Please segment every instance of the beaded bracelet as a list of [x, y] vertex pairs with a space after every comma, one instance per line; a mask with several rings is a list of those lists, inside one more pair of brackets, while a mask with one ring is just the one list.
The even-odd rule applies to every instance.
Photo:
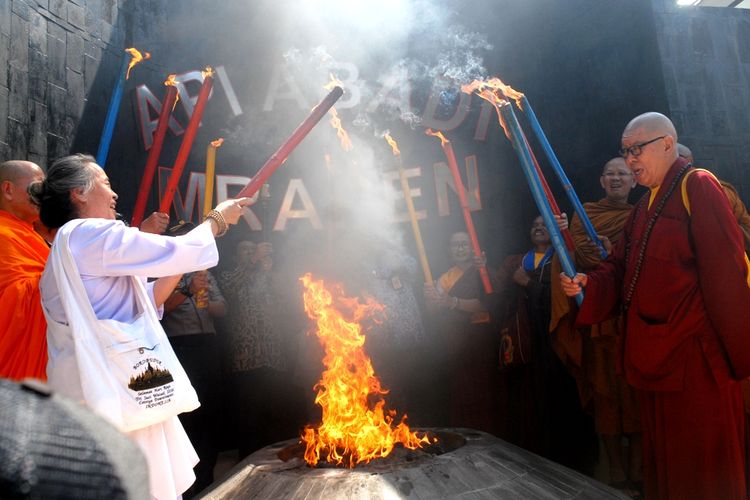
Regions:
[[204, 220], [210, 219], [216, 222], [218, 230], [216, 237], [220, 237], [224, 235], [228, 230], [228, 225], [225, 219], [221, 213], [214, 209], [209, 211], [204, 218]]

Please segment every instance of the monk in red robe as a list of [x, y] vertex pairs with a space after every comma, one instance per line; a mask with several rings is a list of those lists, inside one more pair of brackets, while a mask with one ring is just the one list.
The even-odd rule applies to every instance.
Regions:
[[31, 202], [27, 190], [30, 183], [43, 180], [44, 174], [40, 167], [29, 161], [8, 161], [0, 165], [0, 261], [3, 265], [3, 271], [0, 275], [0, 377], [18, 380], [30, 377], [46, 380], [47, 349], [46, 336], [46, 324], [41, 305], [39, 283], [49, 252], [47, 242], [33, 229], [39, 218], [39, 208]]
[[659, 113], [646, 113], [630, 121], [622, 135], [622, 152], [637, 182], [651, 190], [637, 203], [611, 256], [589, 275], [578, 274], [572, 279], [561, 274], [560, 281], [567, 295], [572, 296], [584, 286], [586, 295], [577, 318], [579, 325], [601, 322], [619, 305], [625, 310], [626, 326], [619, 359], [627, 381], [638, 389], [642, 419], [646, 498], [653, 499], [746, 499], [743, 398], [737, 380], [750, 376], [750, 293], [742, 236], [722, 187], [709, 172], [693, 169], [687, 161], [677, 156], [677, 134], [670, 120]]
[[[593, 412], [597, 435], [601, 437], [609, 466], [609, 484], [626, 492], [639, 491], [642, 483], [642, 458], [640, 414], [635, 391], [616, 371], [616, 347], [623, 325], [622, 317], [618, 311], [600, 323], [582, 329], [574, 327], [571, 302], [566, 298], [557, 280], [552, 282], [552, 315], [550, 330], [554, 335], [556, 350], [578, 382], [582, 405]], [[633, 175], [623, 158], [617, 156], [606, 163], [599, 178], [606, 196], [599, 201], [585, 203], [584, 208], [597, 234], [614, 245], [621, 238], [624, 227], [633, 207], [628, 202], [628, 197], [635, 184]], [[571, 221], [570, 232], [575, 244], [575, 266], [581, 272], [587, 272], [596, 268], [602, 260], [599, 247], [591, 241], [577, 213]], [[556, 275], [562, 271], [558, 259], [553, 259], [552, 270]], [[623, 436], [627, 436], [628, 446], [623, 447]]]

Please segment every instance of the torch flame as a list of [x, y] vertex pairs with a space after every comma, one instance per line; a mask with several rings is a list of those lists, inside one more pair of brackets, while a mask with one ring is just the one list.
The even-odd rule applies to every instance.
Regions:
[[131, 60], [130, 60], [126, 74], [126, 80], [129, 79], [130, 72], [133, 67], [137, 64], [142, 61], [150, 58], [150, 53], [146, 52], [143, 54], [135, 48], [131, 47], [124, 50], [131, 55]]
[[[393, 427], [395, 410], [384, 411], [385, 402], [381, 395], [386, 394], [374, 372], [371, 361], [364, 351], [365, 338], [359, 321], [383, 308], [371, 299], [364, 305], [355, 298], [345, 297], [340, 286], [326, 287], [322, 280], [314, 280], [309, 273], [300, 278], [304, 286], [304, 302], [307, 315], [316, 322], [318, 336], [325, 349], [324, 364], [326, 368], [316, 388], [318, 392], [315, 402], [322, 407], [322, 423], [316, 428], [307, 425], [301, 438], [306, 445], [305, 460], [311, 466], [317, 464], [322, 456], [327, 462], [352, 468], [359, 463], [387, 456], [398, 442], [411, 450], [430, 443], [429, 438], [410, 431], [404, 414], [399, 424]], [[345, 309], [347, 318], [335, 306]]]
[[214, 74], [214, 71], [212, 67], [210, 66], [206, 66], [205, 70], [204, 70], [201, 72], [204, 79], [209, 77], [213, 78]]
[[[335, 108], [331, 107], [329, 111], [331, 115], [330, 124], [337, 132], [337, 137], [340, 139], [341, 147], [344, 151], [349, 151], [353, 149], [352, 143], [348, 134], [343, 127], [341, 121]], [[324, 89], [329, 91], [338, 86], [343, 88], [342, 82], [336, 78], [334, 74], [330, 72], [330, 82], [324, 85]]]
[[[165, 86], [177, 86], [176, 78], [176, 74], [170, 74], [167, 79], [164, 83]], [[175, 96], [175, 100], [173, 104], [172, 110], [173, 112], [180, 98], [180, 96], [179, 91], [178, 91]]]
[[480, 97], [488, 101], [495, 107], [498, 117], [499, 122], [504, 131], [505, 135], [510, 139], [510, 134], [507, 126], [500, 111], [500, 106], [508, 105], [508, 101], [498, 95], [498, 91], [505, 96], [516, 100], [516, 103], [520, 109], [523, 96], [525, 95], [504, 84], [499, 78], [493, 78], [487, 81], [475, 80], [470, 84], [464, 85], [460, 89], [466, 93], [475, 93]]
[[339, 139], [341, 144], [341, 148], [345, 151], [349, 151], [353, 149], [352, 143], [348, 134], [344, 129], [341, 123], [341, 121], [335, 108], [331, 107], [329, 111], [331, 115], [330, 123], [333, 128], [337, 130], [337, 136]]
[[441, 142], [441, 145], [446, 145], [444, 144], [451, 142], [439, 131], [434, 131], [431, 129], [426, 129], [425, 132], [426, 135], [434, 136], [439, 138]]
[[384, 133], [384, 138], [388, 143], [391, 146], [393, 153], [394, 156], [400, 156], [400, 150], [399, 150], [397, 142], [391, 136], [389, 132]]
[[461, 90], [466, 93], [470, 94], [476, 92], [481, 96], [481, 92], [488, 89], [501, 92], [505, 96], [515, 101], [520, 110], [522, 107], [522, 101], [524, 94], [515, 90], [511, 87], [503, 82], [500, 78], [495, 77], [488, 80], [474, 80], [471, 84], [462, 85]]
[[210, 146], [216, 149], [222, 146], [224, 139], [222, 138], [218, 138], [220, 139], [215, 140], [210, 143]]

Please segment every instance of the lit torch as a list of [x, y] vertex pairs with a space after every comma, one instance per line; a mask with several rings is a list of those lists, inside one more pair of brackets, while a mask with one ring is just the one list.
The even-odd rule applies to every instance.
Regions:
[[224, 138], [220, 138], [210, 143], [207, 149], [206, 164], [205, 179], [204, 202], [203, 215], [205, 216], [212, 208], [215, 173], [215, 166], [216, 150], [224, 143]]
[[470, 93], [475, 89], [486, 87], [499, 90], [502, 94], [515, 101], [516, 105], [527, 117], [534, 133], [542, 147], [548, 160], [562, 185], [575, 211], [578, 215], [589, 237], [599, 248], [603, 260], [607, 257], [607, 253], [579, 199], [574, 189], [550, 144], [525, 94], [517, 91], [497, 78], [493, 78], [485, 82], [477, 80], [468, 85], [465, 91], [463, 86], [462, 91]]
[[181, 176], [188, 158], [194, 140], [208, 99], [213, 85], [213, 71], [211, 67], [207, 67], [202, 73], [204, 79], [194, 109], [183, 137], [181, 145], [174, 163], [172, 172], [164, 194], [160, 204], [159, 211], [163, 213], [168, 213], [174, 197]]
[[156, 128], [139, 189], [133, 214], [131, 221], [131, 227], [139, 227], [144, 217], [148, 196], [150, 192], [157, 165], [170, 120], [171, 113], [179, 97], [175, 79], [176, 74], [171, 74], [164, 83], [167, 88], [167, 92], [162, 105]]
[[[331, 117], [329, 124], [337, 131], [337, 137], [339, 138], [342, 149], [347, 152], [353, 149], [353, 146], [348, 134], [343, 127], [341, 121], [335, 108], [331, 107], [330, 111]], [[332, 74], [330, 74], [331, 81], [323, 87], [330, 92], [336, 86], [343, 88], [343, 84]]]
[[[542, 185], [540, 172], [535, 168], [529, 146], [509, 102], [500, 98], [492, 92], [483, 92], [478, 95], [492, 103], [498, 113], [499, 120], [514, 148], [519, 159], [530, 190], [550, 235], [554, 247], [564, 271], [571, 278], [576, 275], [575, 266], [565, 245], [563, 237], [553, 213], [550, 200], [547, 196]], [[579, 305], [583, 302], [583, 291], [576, 295], [576, 300]]]
[[308, 273], [300, 279], [304, 286], [304, 302], [306, 314], [317, 324], [316, 333], [325, 350], [323, 362], [325, 369], [316, 387], [318, 392], [315, 401], [322, 409], [322, 423], [316, 427], [307, 426], [303, 432], [302, 439], [306, 447], [304, 456], [307, 463], [314, 467], [322, 458], [330, 463], [352, 467], [359, 463], [367, 463], [374, 459], [387, 456], [398, 442], [408, 449], [415, 449], [431, 443], [429, 437], [411, 432], [406, 422], [406, 415], [394, 426], [395, 410], [385, 410], [385, 402], [382, 396], [387, 393], [376, 376], [370, 359], [364, 351], [365, 338], [359, 321], [373, 313], [382, 310], [382, 306], [372, 301], [362, 304], [357, 299], [345, 297], [339, 285], [327, 288], [322, 280], [316, 280]]
[[283, 164], [291, 153], [296, 147], [316, 125], [334, 104], [343, 94], [343, 89], [337, 85], [329, 93], [312, 111], [308, 117], [303, 121], [286, 141], [277, 149], [260, 169], [256, 173], [245, 187], [238, 193], [236, 197], [252, 197], [275, 171], [282, 164]]
[[[478, 258], [482, 257], [482, 252], [478, 240], [466, 194], [451, 142], [445, 138], [441, 132], [427, 129], [426, 134], [440, 138], [442, 148], [447, 159], [453, 178], [466, 226], [471, 242], [474, 255]], [[490, 295], [493, 292], [488, 272], [485, 265], [478, 268], [485, 292]]]
[[400, 151], [396, 141], [387, 133], [383, 136], [392, 149], [393, 154], [397, 159], [400, 181], [403, 194], [405, 200], [418, 253], [424, 277], [424, 282], [432, 284], [433, 280], [419, 226], [406, 174], [404, 170]]
[[140, 61], [150, 58], [150, 54], [147, 51], [144, 56], [136, 48], [128, 48], [124, 50], [130, 57], [124, 56], [119, 74], [108, 108], [96, 158], [98, 164], [103, 168], [106, 162], [121, 102], [124, 84], [124, 81], [129, 78], [130, 70]]

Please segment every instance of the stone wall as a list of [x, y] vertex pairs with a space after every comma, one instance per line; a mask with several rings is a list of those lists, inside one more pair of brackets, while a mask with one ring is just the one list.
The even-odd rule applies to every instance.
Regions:
[[[108, 74], [113, 80], [126, 36], [126, 16], [119, 16], [118, 0], [0, 0], [0, 68], [6, 68], [0, 71], [0, 159], [27, 158], [42, 165], [52, 158], [68, 153], [95, 80]], [[111, 47], [118, 47], [113, 53]]]
[[680, 141], [692, 149], [697, 165], [707, 168], [734, 184], [746, 200], [750, 197], [750, 10], [701, 7], [677, 7], [674, 0], [653, 0], [659, 47], [671, 115], [678, 130]]

